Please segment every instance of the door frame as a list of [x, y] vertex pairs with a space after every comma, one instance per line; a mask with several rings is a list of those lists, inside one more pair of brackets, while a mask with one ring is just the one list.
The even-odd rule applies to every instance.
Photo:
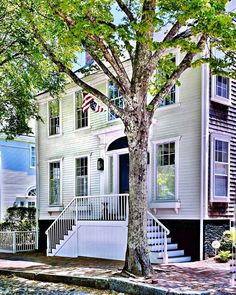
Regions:
[[[106, 152], [105, 157], [105, 182], [104, 184], [105, 188], [105, 192], [109, 194], [119, 194], [119, 186], [120, 182], [119, 177], [119, 156], [124, 154], [128, 154], [128, 148], [122, 148], [124, 149], [119, 149]], [[113, 190], [111, 191], [109, 191], [109, 158], [112, 157], [113, 159]]]

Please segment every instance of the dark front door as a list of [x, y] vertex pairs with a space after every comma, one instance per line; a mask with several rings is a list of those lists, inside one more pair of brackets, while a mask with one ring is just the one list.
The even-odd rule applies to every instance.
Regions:
[[119, 156], [119, 193], [128, 193], [129, 191], [129, 154], [123, 154]]

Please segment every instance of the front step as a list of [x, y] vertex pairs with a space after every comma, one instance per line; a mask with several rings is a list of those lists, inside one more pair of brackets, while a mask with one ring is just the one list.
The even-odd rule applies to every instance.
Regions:
[[191, 256], [182, 256], [178, 257], [174, 257], [168, 258], [168, 263], [177, 263], [190, 262], [191, 260]]

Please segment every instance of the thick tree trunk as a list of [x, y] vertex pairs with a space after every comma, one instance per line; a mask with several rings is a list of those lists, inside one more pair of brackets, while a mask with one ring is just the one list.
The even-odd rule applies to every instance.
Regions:
[[139, 118], [138, 120], [136, 115], [135, 118], [130, 117], [125, 129], [129, 145], [129, 212], [128, 233], [128, 237], [125, 266], [123, 270], [134, 274], [148, 276], [152, 271], [147, 245], [147, 170], [147, 155], [148, 137], [151, 118]]

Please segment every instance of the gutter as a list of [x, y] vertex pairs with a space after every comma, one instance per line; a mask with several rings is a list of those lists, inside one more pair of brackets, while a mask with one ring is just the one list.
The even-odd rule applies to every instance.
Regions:
[[204, 260], [204, 221], [208, 214], [208, 166], [209, 166], [208, 162], [209, 156], [208, 157], [209, 151], [209, 90], [210, 84], [209, 65], [205, 63], [202, 67], [201, 76], [202, 74], [201, 81], [201, 182], [200, 205], [200, 260]]

